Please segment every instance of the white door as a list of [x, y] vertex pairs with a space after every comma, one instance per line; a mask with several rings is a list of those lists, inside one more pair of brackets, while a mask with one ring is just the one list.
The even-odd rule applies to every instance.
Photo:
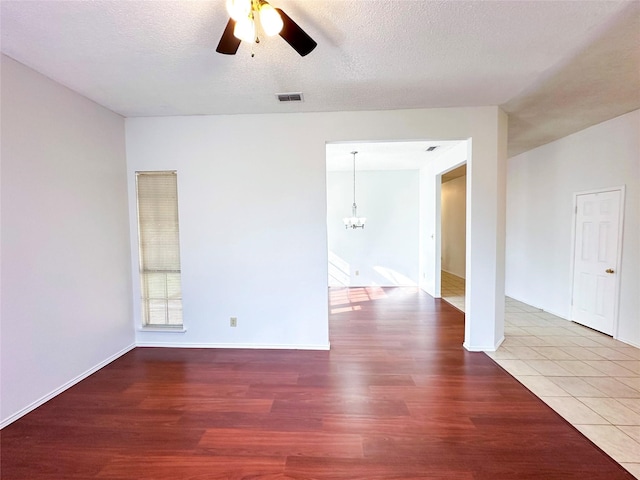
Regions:
[[572, 320], [609, 335], [613, 335], [617, 305], [617, 270], [621, 230], [621, 204], [622, 194], [621, 190], [576, 195], [576, 221], [574, 255], [573, 293], [572, 304]]

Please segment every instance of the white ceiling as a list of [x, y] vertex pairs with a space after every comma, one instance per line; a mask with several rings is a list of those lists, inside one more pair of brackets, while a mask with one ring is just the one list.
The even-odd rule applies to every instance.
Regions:
[[[589, 106], [588, 122], [592, 124], [640, 108], [640, 2], [624, 0], [560, 1], [473, 0], [441, 1], [395, 0], [272, 0], [273, 5], [284, 10], [319, 43], [317, 49], [302, 58], [279, 37], [262, 39], [250, 57], [250, 45], [242, 44], [236, 56], [219, 55], [214, 51], [228, 19], [223, 0], [201, 1], [0, 1], [2, 52], [125, 117], [138, 116], [294, 112], [502, 105], [510, 113], [510, 135], [520, 143], [509, 142], [511, 155], [584, 128], [585, 104]], [[304, 104], [277, 103], [275, 93], [304, 92]], [[545, 117], [548, 107], [540, 108], [540, 91], [558, 109]], [[606, 102], [609, 92], [618, 92], [616, 102]], [[553, 125], [540, 133], [536, 130], [540, 125]]]

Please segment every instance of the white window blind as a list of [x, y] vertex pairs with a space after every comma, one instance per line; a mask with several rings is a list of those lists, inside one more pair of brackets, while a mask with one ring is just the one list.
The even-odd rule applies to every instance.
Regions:
[[181, 283], [177, 188], [177, 175], [175, 171], [163, 171], [161, 172], [136, 172], [140, 265], [141, 296], [144, 324], [148, 326], [157, 326], [178, 327], [183, 325]]

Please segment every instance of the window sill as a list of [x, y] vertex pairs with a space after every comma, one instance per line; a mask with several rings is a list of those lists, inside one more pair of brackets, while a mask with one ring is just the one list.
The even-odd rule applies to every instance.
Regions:
[[184, 333], [188, 330], [183, 326], [169, 327], [151, 326], [148, 327], [139, 327], [138, 330], [140, 332], [150, 332], [171, 333]]

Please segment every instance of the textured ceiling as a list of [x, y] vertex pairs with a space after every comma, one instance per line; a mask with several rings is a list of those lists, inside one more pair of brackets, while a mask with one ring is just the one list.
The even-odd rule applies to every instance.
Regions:
[[[640, 107], [639, 53], [640, 37], [639, 1], [534, 1], [272, 0], [273, 5], [284, 10], [319, 43], [317, 49], [302, 58], [279, 37], [266, 38], [252, 48], [243, 42], [236, 56], [219, 55], [214, 51], [228, 18], [222, 1], [0, 1], [1, 52], [124, 116], [145, 116], [325, 111], [501, 105], [510, 113], [510, 153], [517, 153], [583, 128], [570, 121], [573, 114], [592, 124]], [[277, 103], [275, 93], [304, 92], [304, 103]], [[617, 96], [612, 103], [603, 95], [614, 92]], [[604, 104], [610, 105], [603, 113], [597, 109]], [[583, 102], [585, 96], [595, 97], [595, 101]]]
[[509, 114], [509, 157], [633, 110], [640, 108], [640, 2], [636, 1], [598, 27], [594, 40], [575, 54], [567, 56], [565, 60], [544, 74], [523, 93], [511, 99], [501, 107]]

